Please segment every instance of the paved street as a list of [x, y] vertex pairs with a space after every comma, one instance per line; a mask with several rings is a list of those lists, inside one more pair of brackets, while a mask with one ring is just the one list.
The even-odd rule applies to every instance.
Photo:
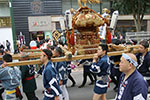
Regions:
[[[70, 80], [68, 80], [68, 84], [67, 85], [70, 98], [70, 100], [92, 100], [93, 93], [93, 89], [94, 85], [87, 85], [90, 83], [89, 78], [86, 85], [84, 85], [86, 86], [82, 88], [78, 88], [79, 84], [80, 86], [82, 82], [82, 70], [80, 70], [72, 72], [72, 75], [77, 83], [75, 87], [71, 87], [70, 88], [71, 84]], [[42, 81], [42, 76], [41, 76], [37, 78], [37, 82], [38, 88], [36, 92], [37, 97], [38, 95], [39, 100], [42, 100], [43, 96], [42, 92], [43, 88]], [[111, 88], [109, 88], [107, 95], [107, 100], [110, 100], [115, 98], [115, 94], [116, 94], [113, 90], [114, 85], [111, 83]], [[25, 96], [24, 95], [24, 99], [22, 100], [27, 100]]]

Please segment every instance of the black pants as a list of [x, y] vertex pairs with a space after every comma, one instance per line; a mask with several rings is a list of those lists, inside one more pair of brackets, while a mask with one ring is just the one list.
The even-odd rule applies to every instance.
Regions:
[[31, 92], [29, 93], [25, 93], [27, 97], [28, 100], [40, 100], [35, 96], [35, 92]]
[[[121, 76], [122, 72], [119, 71], [119, 69], [116, 69], [113, 66], [111, 70], [111, 75], [110, 74], [111, 82], [113, 82], [116, 85], [115, 88], [118, 88], [120, 77]], [[119, 66], [119, 65], [118, 65]], [[118, 68], [119, 68], [119, 67]], [[116, 77], [116, 78], [115, 78]]]
[[72, 84], [76, 84], [76, 83], [72, 76], [71, 77], [71, 72], [70, 74], [69, 72], [68, 77], [72, 82]]
[[10, 52], [10, 46], [7, 46], [7, 48]]
[[96, 74], [97, 73], [94, 73], [90, 72], [93, 77], [95, 82], [96, 82], [97, 79]]
[[3, 100], [2, 93], [4, 92], [4, 88], [3, 88], [1, 89], [0, 90], [0, 100]]
[[117, 78], [116, 80], [115, 76], [110, 75], [111, 81], [116, 85], [115, 88], [117, 88], [119, 84], [119, 82], [120, 76], [116, 76]]
[[82, 86], [84, 86], [85, 85], [87, 80], [87, 75], [90, 79], [92, 84], [94, 81], [90, 71], [84, 71], [83, 74], [83, 79]]

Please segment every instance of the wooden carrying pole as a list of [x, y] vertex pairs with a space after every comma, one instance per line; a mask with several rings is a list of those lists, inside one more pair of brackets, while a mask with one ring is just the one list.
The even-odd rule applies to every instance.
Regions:
[[[42, 52], [38, 50], [40, 49], [30, 50], [32, 49], [24, 49], [23, 52], [25, 51], [28, 52], [26, 51], [30, 52], [29, 56], [27, 57], [30, 58], [40, 58], [41, 53]], [[72, 53], [66, 49], [64, 47], [60, 46], [64, 52], [65, 53], [65, 57], [66, 55], [69, 59], [70, 58], [72, 57]], [[12, 54], [13, 60], [18, 59], [22, 58], [21, 57], [21, 54], [14, 54], [13, 56]], [[37, 53], [30, 53], [33, 52], [34, 51], [34, 52], [38, 52]], [[2, 60], [2, 57], [0, 57], [0, 60]]]
[[[120, 46], [113, 44], [108, 44], [108, 48], [109, 47], [113, 49], [116, 49], [116, 51], [119, 51], [130, 48], [139, 48], [139, 45], [135, 45], [129, 46], [131, 45], [126, 46], [122, 46], [118, 45]], [[23, 49], [23, 52], [41, 52], [40, 49]], [[66, 51], [64, 47], [61, 46], [61, 48], [62, 48], [64, 52], [68, 52], [68, 50]]]
[[[68, 58], [67, 56], [64, 57], [52, 58], [51, 61], [54, 62], [69, 61], [73, 60], [88, 59], [92, 59], [94, 55], [95, 54], [91, 54], [87, 55], [82, 55], [72, 56], [72, 58]], [[16, 62], [8, 63], [8, 66], [14, 66], [29, 65], [38, 64], [42, 64], [42, 62], [38, 59], [39, 60], [34, 60], [24, 61]], [[120, 51], [110, 52], [109, 51], [107, 55], [110, 56], [115, 56], [122, 55], [122, 53], [127, 53], [131, 52], [129, 48], [128, 50]], [[133, 51], [135, 50], [131, 51], [134, 53], [138, 53], [138, 51]], [[147, 50], [150, 51], [150, 49]]]
[[[30, 53], [28, 57], [29, 58], [40, 58], [41, 54], [42, 53]], [[13, 60], [20, 59], [21, 58], [21, 54], [16, 54], [12, 55]], [[2, 60], [2, 57], [0, 57], [0, 60]]]
[[[38, 53], [30, 53], [28, 57], [31, 58], [40, 58], [41, 53], [36, 51], [39, 51], [39, 49], [35, 49], [37, 50], [33, 50], [34, 51]], [[64, 52], [65, 53], [65, 57], [66, 55], [69, 59], [70, 58], [72, 57], [72, 53], [64, 48], [65, 47], [60, 46]], [[121, 52], [122, 49], [123, 51], [122, 47], [123, 49], [123, 46], [109, 45], [108, 44], [109, 47], [113, 49], [113, 48], [119, 51], [115, 51], [117, 52]], [[127, 46], [126, 48], [124, 47], [124, 50], [129, 50], [129, 52], [134, 51], [133, 49], [135, 48], [135, 49], [140, 47], [137, 45], [134, 46]], [[20, 59], [21, 57], [21, 55], [19, 54], [16, 54], [12, 55], [14, 61], [16, 59]], [[78, 51], [90, 50], [94, 50], [95, 49], [96, 51], [96, 48], [92, 49], [83, 49]], [[32, 50], [30, 51], [30, 49], [25, 49], [23, 50], [27, 51], [31, 52]], [[2, 57], [0, 57], [0, 60], [2, 60]], [[136, 50], [135, 53], [137, 52]]]
[[[131, 49], [135, 48], [139, 48], [139, 46], [137, 45], [124, 47], [122, 46], [111, 45], [109, 44], [108, 46], [113, 49], [116, 49], [116, 52], [121, 52], [121, 50], [125, 50], [134, 51]], [[28, 52], [26, 51], [31, 52], [38, 52], [36, 53], [30, 53], [28, 57], [31, 58], [39, 58], [41, 54], [40, 52], [42, 52], [38, 49], [32, 50], [28, 49], [24, 49], [23, 52], [25, 51]], [[64, 52], [65, 53], [65, 57], [66, 55], [69, 59], [70, 58], [72, 57], [72, 53], [68, 50], [67, 51], [64, 47], [60, 46]], [[18, 59], [22, 58], [21, 57], [20, 54], [14, 54], [13, 56], [12, 54], [13, 60]], [[96, 51], [96, 48], [92, 49], [94, 48], [89, 48], [91, 49], [82, 49], [78, 51], [90, 50], [94, 50], [95, 49]], [[2, 57], [0, 57], [0, 60], [2, 60]]]
[[[88, 55], [81, 55], [73, 56], [72, 58], [68, 59], [69, 58], [65, 56], [65, 57], [52, 58], [51, 61], [54, 62], [69, 61], [73, 60], [88, 59], [92, 59], [94, 55], [95, 54], [90, 54]], [[7, 63], [7, 66], [14, 66], [29, 65], [38, 64], [42, 64], [42, 62], [38, 59], [39, 60], [35, 60], [21, 61], [17, 62]], [[123, 51], [109, 52], [108, 51], [108, 56], [114, 56], [121, 55], [123, 53], [127, 53], [128, 51], [129, 50], [125, 50]]]
[[41, 50], [39, 49], [23, 49], [23, 52], [41, 52]]

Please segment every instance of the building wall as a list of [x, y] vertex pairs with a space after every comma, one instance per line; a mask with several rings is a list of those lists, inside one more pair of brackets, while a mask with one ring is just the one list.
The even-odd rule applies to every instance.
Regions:
[[150, 31], [150, 20], [148, 20], [147, 23], [147, 31]]
[[10, 11], [8, 3], [4, 3], [0, 4], [0, 17], [10, 16]]
[[[18, 36], [21, 31], [25, 37], [26, 43], [28, 44], [31, 38], [31, 35], [29, 34], [28, 23], [28, 16], [44, 16], [59, 15], [57, 16], [63, 15], [65, 11], [71, 8], [78, 9], [79, 7], [77, 1], [78, 0], [12, 0], [12, 5], [14, 12], [14, 17], [16, 32], [16, 33]], [[10, 10], [8, 6], [8, 3], [0, 3], [0, 17], [6, 16], [10, 16]], [[99, 4], [91, 5], [88, 2], [87, 6], [97, 12], [101, 11], [100, 10], [100, 6]], [[110, 4], [109, 0], [105, 0], [107, 1], [103, 1], [102, 8], [106, 8], [110, 9]], [[38, 4], [33, 7], [32, 4], [33, 1], [37, 1], [37, 2], [41, 1], [41, 5], [39, 7]], [[129, 31], [124, 28], [119, 29], [121, 30], [126, 31]], [[148, 24], [147, 28], [149, 31], [149, 26], [148, 28], [150, 22], [146, 23]], [[120, 25], [119, 23], [123, 23], [125, 22], [120, 22], [118, 21], [118, 25]], [[144, 24], [144, 28], [145, 26], [147, 24]], [[133, 21], [132, 24], [134, 24]], [[55, 25], [58, 26], [58, 24]], [[36, 10], [39, 9], [41, 10]], [[126, 20], [126, 15], [125, 18]], [[33, 9], [34, 8], [36, 9]]]
[[4, 3], [0, 3], [0, 43], [2, 43], [5, 47], [6, 49], [6, 40], [10, 40], [9, 41], [11, 44], [11, 50], [13, 53], [14, 49], [13, 44], [12, 29], [10, 23], [10, 9], [8, 3], [8, 2]]
[[62, 13], [62, 1], [60, 0], [12, 0], [12, 4], [14, 16], [15, 26], [16, 30], [16, 34], [19, 35], [21, 31], [22, 32], [24, 36], [25, 34], [25, 39], [27, 44], [29, 44], [31, 36], [30, 38], [30, 36], [28, 26], [28, 16], [39, 16], [56, 15], [61, 15]]

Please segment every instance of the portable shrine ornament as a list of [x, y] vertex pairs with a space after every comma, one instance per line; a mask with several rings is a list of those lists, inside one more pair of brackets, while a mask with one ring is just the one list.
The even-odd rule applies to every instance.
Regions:
[[[71, 9], [71, 12], [75, 14], [74, 15], [72, 19], [72, 33], [70, 34], [74, 34], [74, 29], [77, 29], [78, 31], [77, 35], [76, 33], [76, 38], [75, 47], [78, 54], [93, 54], [97, 52], [97, 48], [100, 43], [100, 37], [98, 33], [99, 31], [99, 27], [103, 25], [107, 22], [107, 19], [103, 18], [100, 14], [96, 13], [95, 11], [91, 9], [86, 6], [87, 1], [89, 1], [89, 3], [100, 3], [100, 1], [98, 0], [78, 0], [78, 3], [80, 7], [76, 12], [73, 12], [73, 9]], [[83, 2], [84, 4], [84, 6], [81, 6], [80, 3]]]

